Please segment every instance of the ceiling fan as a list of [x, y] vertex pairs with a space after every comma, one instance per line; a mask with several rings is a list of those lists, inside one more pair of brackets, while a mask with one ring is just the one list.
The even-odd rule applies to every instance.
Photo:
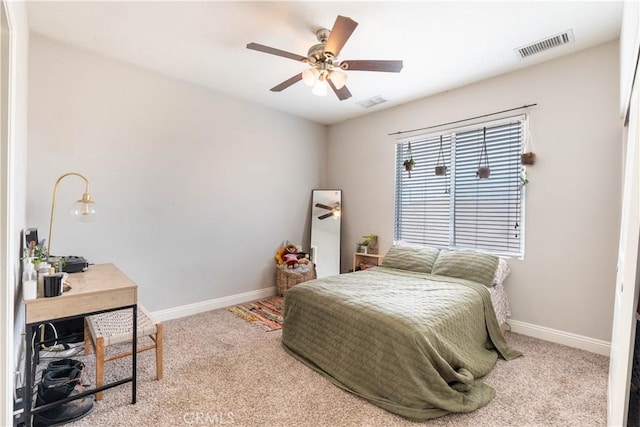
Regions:
[[313, 88], [312, 93], [321, 96], [327, 95], [326, 85], [330, 86], [340, 101], [350, 98], [352, 95], [345, 85], [347, 78], [346, 71], [400, 72], [403, 67], [403, 60], [338, 60], [339, 53], [359, 23], [350, 18], [338, 15], [336, 20], [331, 30], [323, 28], [316, 31], [316, 36], [319, 42], [309, 49], [306, 57], [278, 49], [252, 42], [247, 44], [246, 48], [310, 64], [311, 67], [277, 85], [269, 90], [279, 92], [302, 80], [309, 86]]
[[316, 203], [315, 207], [321, 208], [324, 209], [331, 211], [330, 212], [317, 217], [321, 220], [334, 216], [336, 219], [340, 216], [341, 212], [341, 208], [339, 203], [336, 203], [336, 206], [333, 207], [319, 203]]

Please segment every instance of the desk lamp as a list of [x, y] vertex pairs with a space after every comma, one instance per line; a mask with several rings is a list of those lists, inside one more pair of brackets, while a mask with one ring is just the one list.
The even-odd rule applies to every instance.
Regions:
[[85, 181], [85, 191], [82, 196], [82, 198], [74, 203], [71, 208], [70, 213], [75, 219], [81, 222], [88, 222], [94, 220], [96, 212], [94, 202], [91, 200], [89, 192], [89, 182], [87, 178], [79, 173], [72, 172], [61, 175], [57, 180], [54, 186], [53, 196], [51, 210], [49, 232], [47, 246], [49, 256], [51, 256], [51, 242], [53, 229], [53, 225], [58, 185], [66, 176], [76, 176]]

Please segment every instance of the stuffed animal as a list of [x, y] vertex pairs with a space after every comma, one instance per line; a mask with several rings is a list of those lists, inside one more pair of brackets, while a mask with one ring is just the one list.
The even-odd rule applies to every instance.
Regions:
[[299, 252], [297, 253], [298, 257], [298, 263], [301, 265], [306, 265], [310, 263], [309, 256], [309, 254], [303, 252]]
[[282, 246], [277, 252], [275, 258], [278, 265], [280, 265], [284, 264], [284, 262], [283, 257], [286, 252], [287, 254], [286, 246]]
[[292, 244], [286, 245], [286, 250], [282, 258], [284, 263], [287, 267], [292, 269], [298, 267], [299, 264], [298, 259], [298, 253], [297, 255], [298, 250], [296, 246]]

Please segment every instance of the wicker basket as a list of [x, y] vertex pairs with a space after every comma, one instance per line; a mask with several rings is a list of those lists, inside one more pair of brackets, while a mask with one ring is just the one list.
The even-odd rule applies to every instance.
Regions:
[[277, 292], [281, 297], [285, 294], [287, 290], [296, 285], [303, 282], [317, 278], [316, 277], [316, 273], [315, 264], [311, 263], [307, 265], [301, 265], [294, 269], [283, 268], [280, 266], [276, 267], [276, 284]]

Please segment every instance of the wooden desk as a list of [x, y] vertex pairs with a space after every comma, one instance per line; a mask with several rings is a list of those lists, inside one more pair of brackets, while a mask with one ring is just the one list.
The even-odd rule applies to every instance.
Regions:
[[[132, 404], [136, 402], [137, 326], [137, 286], [113, 264], [91, 265], [86, 272], [69, 274], [67, 282], [72, 288], [60, 296], [47, 298], [39, 298], [25, 301], [26, 344], [25, 381], [25, 400], [24, 421], [26, 426], [31, 426], [31, 414], [46, 410], [60, 404], [129, 382], [132, 382]], [[33, 354], [31, 339], [38, 330], [40, 325], [47, 322], [65, 320], [111, 311], [131, 308], [133, 313], [132, 350], [132, 376], [95, 389], [89, 390], [56, 402], [38, 407], [32, 408], [35, 369], [37, 365], [38, 356]], [[37, 348], [40, 343], [37, 339], [33, 348]], [[35, 355], [36, 363], [32, 363]]]

